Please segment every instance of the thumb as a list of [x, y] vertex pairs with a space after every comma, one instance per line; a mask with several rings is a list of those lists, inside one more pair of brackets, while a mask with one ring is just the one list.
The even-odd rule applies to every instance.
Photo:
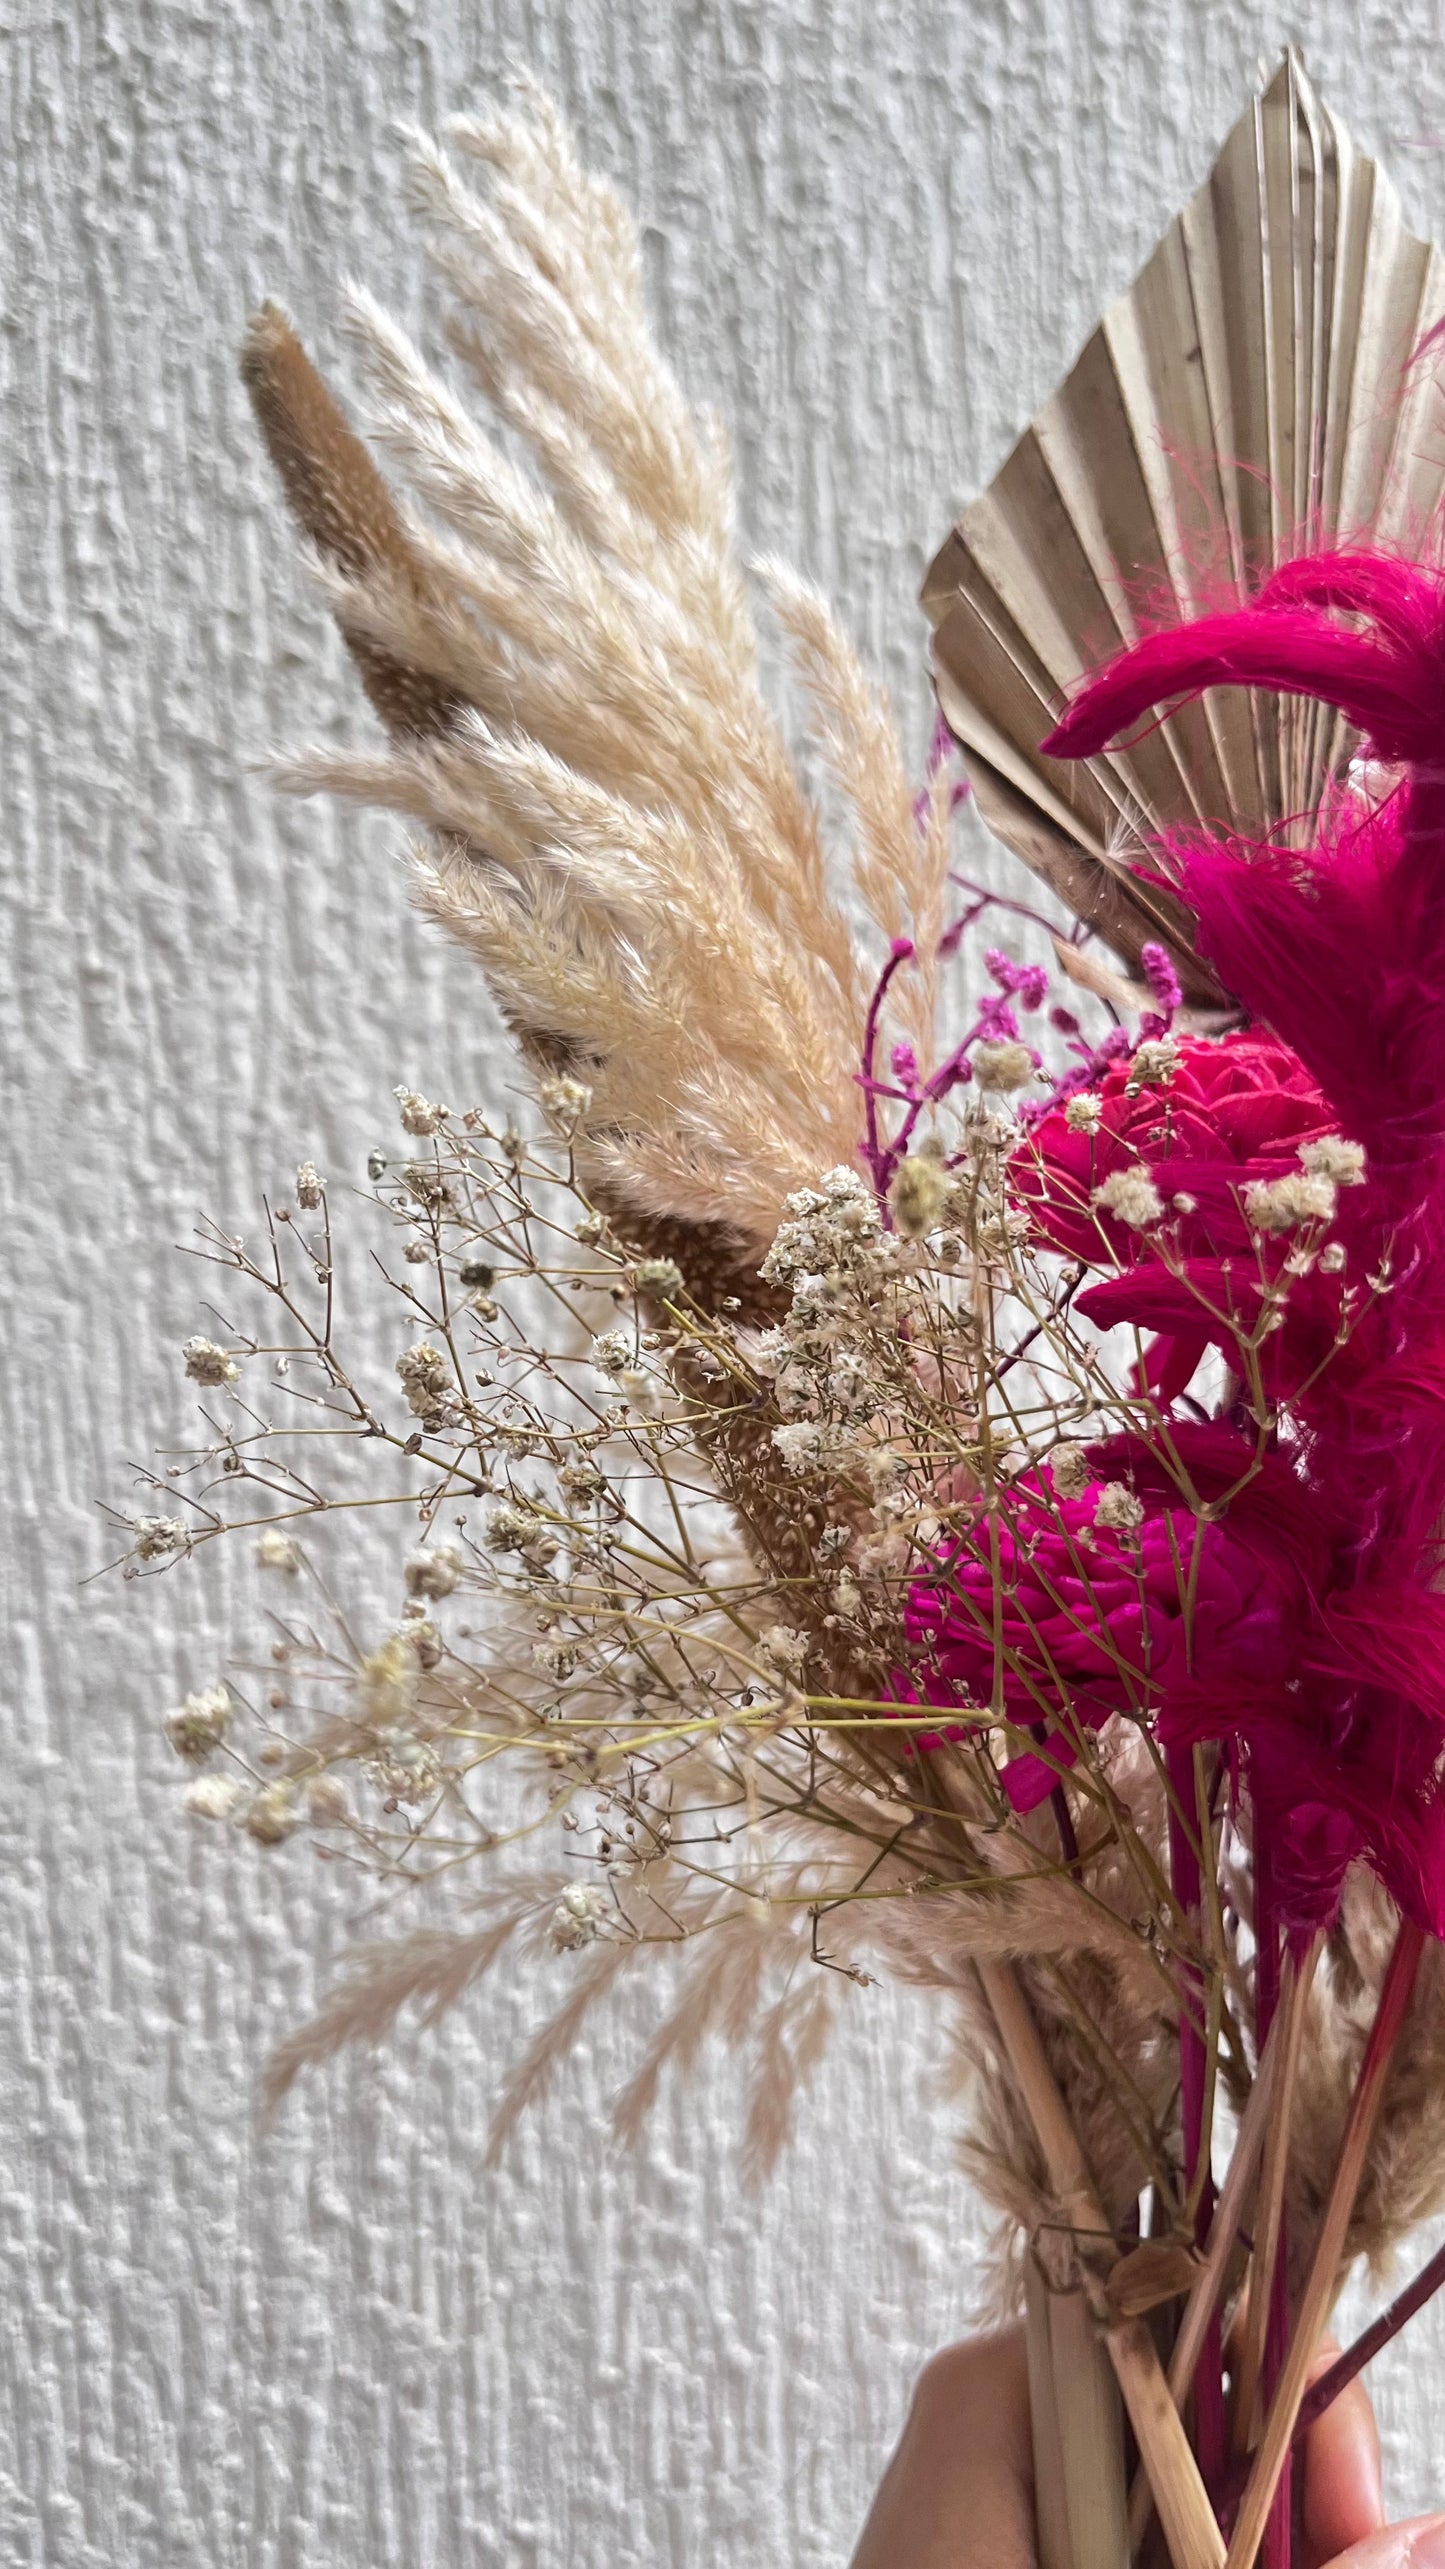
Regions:
[[1379, 2530], [1358, 2541], [1328, 2564], [1328, 2569], [1445, 2569], [1445, 2515], [1436, 2514], [1417, 2518]]
[[[1312, 2425], [1305, 2442], [1302, 2479], [1302, 2510], [1306, 2557], [1309, 2563], [1332, 2563], [1385, 2525], [1379, 2436], [1371, 2403], [1362, 2381], [1356, 2378]], [[1319, 2347], [1310, 2375], [1311, 2383], [1329, 2370], [1340, 2348], [1329, 2338]]]

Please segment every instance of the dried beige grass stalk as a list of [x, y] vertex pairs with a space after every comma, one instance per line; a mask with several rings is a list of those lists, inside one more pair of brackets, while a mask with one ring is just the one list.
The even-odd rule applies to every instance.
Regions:
[[[636, 224], [611, 188], [584, 173], [556, 110], [530, 90], [517, 116], [457, 122], [451, 138], [491, 182], [480, 196], [434, 142], [413, 138], [410, 188], [452, 303], [447, 332], [512, 442], [486, 431], [369, 296], [350, 294], [346, 321], [368, 384], [370, 431], [408, 490], [394, 497], [281, 317], [268, 307], [253, 325], [243, 366], [259, 419], [328, 597], [392, 739], [380, 754], [314, 752], [285, 763], [283, 781], [403, 812], [430, 832], [414, 858], [419, 905], [478, 956], [526, 1056], [540, 1072], [572, 1072], [592, 1092], [576, 1138], [584, 1177], [633, 1238], [671, 1250], [713, 1293], [754, 1273], [790, 1191], [854, 1152], [860, 1120], [856, 1073], [869, 982], [827, 874], [818, 821], [758, 682], [755, 636], [735, 544], [727, 445], [715, 420], [695, 418], [653, 341], [642, 298]], [[852, 883], [882, 938], [912, 937], [920, 963], [898, 983], [896, 1024], [929, 1054], [947, 859], [947, 792], [933, 792], [918, 819], [889, 713], [820, 598], [777, 565], [766, 572], [814, 707], [822, 745], [855, 822]]]

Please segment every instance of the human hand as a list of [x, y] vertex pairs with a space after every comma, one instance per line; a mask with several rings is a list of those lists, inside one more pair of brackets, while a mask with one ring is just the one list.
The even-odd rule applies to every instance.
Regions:
[[[1035, 2547], [1027, 2371], [1021, 2330], [949, 2347], [929, 2362], [920, 2378], [902, 2437], [880, 2485], [854, 2557], [851, 2569], [1034, 2569]], [[1385, 2521], [1378, 2435], [1370, 2400], [1358, 2381], [1344, 2391], [1311, 2429], [1305, 2444], [1302, 2498], [1304, 2539], [1302, 2569], [1445, 2569], [1445, 2516], [1431, 2516], [1388, 2527]], [[1316, 2360], [1315, 2374], [1326, 2369], [1339, 2349], [1325, 2345]]]

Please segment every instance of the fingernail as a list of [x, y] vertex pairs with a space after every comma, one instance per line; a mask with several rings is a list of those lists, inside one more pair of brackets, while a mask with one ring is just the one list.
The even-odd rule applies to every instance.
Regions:
[[[1383, 2526], [1386, 2520], [1383, 2480], [1382, 2457], [1378, 2440], [1371, 2421], [1371, 2429], [1368, 2439], [1361, 2452], [1362, 2475], [1365, 2483], [1365, 2495], [1367, 2508], [1377, 2526]], [[1437, 2564], [1431, 2564], [1431, 2569], [1445, 2569], [1445, 2557]]]
[[1411, 2569], [1445, 2569], [1445, 2515], [1421, 2519], [1417, 2526], [1411, 2528], [1407, 2558]]

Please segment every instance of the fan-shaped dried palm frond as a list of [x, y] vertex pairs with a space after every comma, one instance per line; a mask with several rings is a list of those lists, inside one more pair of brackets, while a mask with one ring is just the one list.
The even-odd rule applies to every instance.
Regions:
[[[614, 192], [582, 171], [555, 111], [533, 93], [521, 117], [453, 126], [455, 143], [492, 181], [484, 200], [432, 143], [414, 143], [411, 186], [453, 301], [451, 344], [538, 471], [521, 471], [366, 295], [351, 295], [348, 318], [369, 385], [375, 441], [406, 479], [411, 497], [396, 498], [274, 308], [253, 323], [243, 366], [261, 425], [367, 688], [392, 737], [384, 754], [303, 757], [285, 771], [292, 786], [330, 789], [415, 816], [433, 835], [416, 863], [420, 904], [476, 952], [533, 1068], [585, 1085], [577, 1145], [588, 1184], [629, 1234], [678, 1255], [695, 1286], [752, 1276], [790, 1190], [854, 1152], [860, 1123], [856, 1078], [868, 983], [826, 876], [819, 824], [758, 685], [754, 631], [735, 552], [730, 472], [717, 424], [694, 418], [651, 339], [641, 297], [636, 227]], [[899, 1026], [926, 1045], [947, 853], [943, 797], [920, 827], [888, 715], [819, 597], [777, 570], [772, 585], [856, 827], [856, 889], [887, 937], [914, 936], [921, 968], [898, 989]]]
[[1348, 744], [1344, 723], [1302, 700], [1219, 687], [1109, 754], [1064, 765], [1040, 752], [1064, 696], [1083, 675], [1150, 629], [1238, 599], [1289, 555], [1351, 535], [1418, 544], [1445, 492], [1445, 446], [1433, 373], [1411, 362], [1445, 309], [1445, 261], [1404, 230], [1394, 189], [1316, 96], [1293, 54], [1225, 141], [1213, 171], [1030, 426], [987, 491], [965, 511], [925, 578], [939, 696], [989, 824], [1131, 963], [1149, 938], [1171, 946], [1190, 998], [1217, 1001], [1220, 988], [1193, 953], [1189, 921], [1168, 892], [1131, 872], [1120, 849], [1183, 823], [1270, 832], [1315, 812]]

